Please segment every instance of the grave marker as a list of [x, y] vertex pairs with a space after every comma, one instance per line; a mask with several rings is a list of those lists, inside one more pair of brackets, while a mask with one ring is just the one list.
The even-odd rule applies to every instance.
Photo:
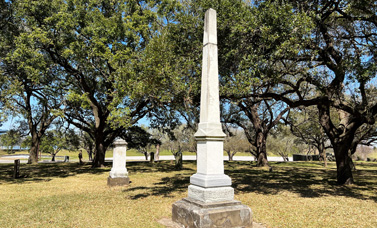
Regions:
[[114, 142], [113, 159], [113, 165], [107, 182], [108, 186], [116, 186], [129, 185], [129, 180], [128, 173], [126, 167], [126, 157], [127, 143], [125, 140], [119, 139]]
[[225, 138], [220, 121], [219, 89], [218, 74], [217, 35], [216, 11], [212, 9], [208, 9], [205, 15], [202, 74], [201, 89], [200, 122], [195, 136], [197, 143], [197, 173], [190, 177], [190, 184], [188, 188], [188, 197], [174, 203], [172, 210], [172, 220], [177, 223], [186, 227], [251, 227], [252, 223], [251, 212], [250, 208], [242, 204], [238, 201], [234, 200], [234, 190], [231, 186], [231, 178], [224, 174], [223, 153], [223, 142]]
[[14, 167], [13, 178], [16, 179], [20, 177], [20, 159], [16, 159], [15, 161], [14, 159]]

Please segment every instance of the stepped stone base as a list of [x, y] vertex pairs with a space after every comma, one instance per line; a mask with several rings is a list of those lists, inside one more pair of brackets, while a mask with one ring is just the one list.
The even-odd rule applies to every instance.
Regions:
[[111, 187], [112, 186], [124, 186], [129, 185], [130, 181], [129, 182], [129, 177], [121, 177], [113, 178], [109, 176], [107, 181], [107, 185]]
[[172, 220], [177, 223], [186, 228], [212, 228], [216, 227], [239, 228], [243, 227], [248, 228], [252, 227], [252, 213], [250, 208], [238, 201], [234, 200], [230, 201], [210, 203], [206, 203], [189, 198], [185, 198], [179, 201], [178, 201], [173, 204], [172, 213]]

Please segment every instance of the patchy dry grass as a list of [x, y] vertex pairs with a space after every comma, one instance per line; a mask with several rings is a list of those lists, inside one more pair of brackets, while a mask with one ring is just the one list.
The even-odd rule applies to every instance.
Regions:
[[[129, 227], [136, 228], [163, 227], [156, 221], [164, 217], [171, 217], [171, 207], [172, 203], [186, 196], [190, 177], [196, 170], [194, 162], [185, 162], [183, 171], [172, 170], [174, 164], [168, 160], [156, 164], [128, 162], [127, 166], [132, 184], [127, 187], [108, 188], [106, 182], [110, 168], [91, 169], [89, 165], [80, 166], [74, 163], [26, 165], [22, 164], [20, 173], [25, 177], [15, 180], [11, 179], [12, 165], [0, 164], [0, 227]], [[249, 162], [226, 162], [226, 173], [232, 177], [237, 199], [252, 208], [254, 220], [269, 227], [374, 227], [377, 223], [377, 163], [357, 163], [358, 170], [355, 174], [356, 185], [345, 187], [336, 185], [334, 164], [330, 163], [329, 168], [323, 168], [321, 164], [313, 162], [281, 163], [272, 163], [273, 172], [251, 167]]]

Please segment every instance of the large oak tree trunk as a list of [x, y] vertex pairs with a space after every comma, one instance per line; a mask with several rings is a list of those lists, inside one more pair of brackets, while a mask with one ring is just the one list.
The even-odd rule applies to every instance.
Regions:
[[29, 164], [37, 164], [38, 162], [38, 155], [39, 151], [40, 139], [36, 134], [32, 134], [32, 140], [29, 154], [28, 163]]
[[104, 144], [103, 140], [100, 140], [103, 138], [101, 137], [97, 138], [96, 137], [95, 146], [95, 154], [94, 159], [92, 165], [92, 167], [103, 167], [105, 162], [105, 155], [107, 147]]
[[268, 161], [267, 158], [267, 153], [266, 146], [267, 136], [260, 132], [257, 136], [256, 146], [257, 158], [257, 166], [260, 167], [269, 167]]
[[349, 155], [349, 146], [347, 141], [343, 140], [333, 144], [336, 161], [337, 169], [337, 180], [338, 184], [346, 185], [355, 183], [354, 182], [353, 176], [352, 174], [352, 170], [353, 164], [352, 159]]
[[356, 130], [363, 124], [358, 118], [353, 117], [349, 114], [343, 111], [339, 111], [340, 121], [338, 129], [331, 121], [330, 114], [330, 108], [328, 104], [321, 104], [323, 105], [318, 105], [319, 111], [320, 122], [323, 128], [330, 139], [333, 147], [337, 166], [337, 180], [338, 184], [344, 185], [353, 184], [354, 182], [352, 172], [353, 164], [351, 156], [350, 158], [350, 153], [355, 135]]

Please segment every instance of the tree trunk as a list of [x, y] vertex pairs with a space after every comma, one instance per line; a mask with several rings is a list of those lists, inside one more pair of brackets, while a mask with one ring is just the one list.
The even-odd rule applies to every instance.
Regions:
[[29, 155], [28, 164], [37, 164], [38, 162], [38, 154], [39, 150], [40, 138], [35, 134], [36, 135], [32, 135], [32, 140]]
[[364, 123], [360, 121], [360, 118], [356, 118], [351, 116], [347, 113], [343, 111], [339, 110], [340, 121], [339, 126], [337, 129], [331, 121], [330, 114], [330, 108], [329, 104], [322, 104], [317, 106], [319, 110], [319, 119], [321, 124], [327, 135], [330, 139], [333, 147], [337, 166], [337, 180], [338, 184], [345, 185], [353, 184], [354, 182], [352, 171], [352, 167], [353, 163], [350, 154], [351, 146], [355, 137], [355, 133], [358, 128]]
[[87, 152], [89, 161], [93, 161], [93, 146], [90, 141], [88, 144], [84, 146], [84, 148]]
[[230, 153], [229, 156], [229, 161], [233, 161], [234, 154]]
[[226, 152], [228, 155], [228, 159], [229, 161], [233, 161], [233, 153], [232, 155], [231, 151], [226, 151]]
[[104, 167], [105, 159], [105, 155], [107, 147], [105, 146], [103, 141], [101, 140], [97, 140], [96, 138], [95, 147], [95, 156], [92, 165], [92, 167]]
[[144, 152], [144, 155], [147, 162], [148, 160], [148, 152]]
[[175, 154], [175, 169], [177, 170], [181, 170], [183, 165], [183, 159], [182, 152], [179, 152]]
[[155, 156], [154, 152], [151, 152], [150, 155], [150, 162], [153, 163], [155, 162]]
[[92, 156], [93, 152], [91, 147], [88, 151], [87, 149], [88, 157], [89, 161], [92, 161], [93, 160]]
[[349, 148], [348, 143], [347, 143], [342, 140], [342, 141], [333, 144], [336, 161], [337, 169], [337, 180], [338, 184], [345, 185], [353, 184], [355, 182], [354, 181], [352, 173], [352, 167], [353, 163], [351, 158], [348, 153]]
[[318, 146], [318, 150], [319, 152], [320, 158], [324, 163], [324, 167], [327, 167], [327, 160], [325, 148], [324, 143], [325, 142], [321, 141]]
[[157, 144], [156, 146], [155, 161], [159, 161], [159, 156], [160, 148], [160, 144]]
[[266, 144], [267, 136], [262, 133], [258, 133], [257, 138], [256, 144], [257, 160], [257, 166], [260, 167], [269, 167], [267, 156]]
[[54, 153], [52, 153], [52, 159], [50, 160], [54, 162], [55, 160], [56, 154]]

